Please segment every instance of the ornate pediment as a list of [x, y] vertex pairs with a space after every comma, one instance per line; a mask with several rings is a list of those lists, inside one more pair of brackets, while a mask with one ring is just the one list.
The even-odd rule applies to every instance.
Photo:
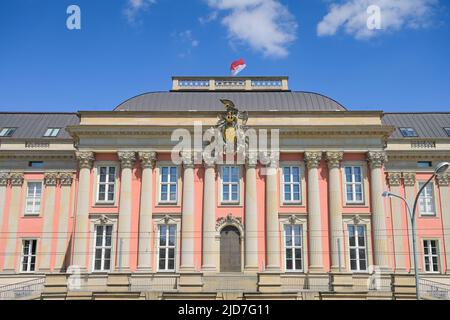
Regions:
[[242, 219], [239, 217], [234, 217], [231, 213], [224, 217], [218, 218], [216, 224], [216, 231], [220, 231], [224, 226], [228, 225], [232, 225], [236, 226], [240, 229], [243, 230]]

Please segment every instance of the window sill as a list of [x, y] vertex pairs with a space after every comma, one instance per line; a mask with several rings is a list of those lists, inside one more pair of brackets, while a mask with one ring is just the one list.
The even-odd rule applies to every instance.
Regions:
[[363, 203], [347, 203], [342, 207], [347, 208], [368, 208], [369, 206], [367, 204]]
[[428, 219], [433, 218], [437, 218], [439, 217], [435, 214], [431, 215], [432, 214], [419, 214], [419, 218], [423, 218]]
[[305, 207], [304, 206], [302, 202], [284, 202], [280, 204], [282, 205], [280, 206], [285, 207], [295, 207], [293, 206], [297, 207], [301, 206]]
[[25, 214], [24, 213], [23, 218], [31, 219], [32, 218], [42, 218], [41, 214]]
[[155, 206], [158, 207], [178, 207], [180, 206], [178, 202], [160, 202]]
[[118, 207], [115, 202], [113, 203], [95, 203], [93, 206], [93, 208], [106, 208], [104, 207], [111, 208], [118, 208]]
[[241, 207], [244, 206], [240, 203], [221, 203], [217, 206], [220, 208], [220, 207], [223, 208], [237, 207]]

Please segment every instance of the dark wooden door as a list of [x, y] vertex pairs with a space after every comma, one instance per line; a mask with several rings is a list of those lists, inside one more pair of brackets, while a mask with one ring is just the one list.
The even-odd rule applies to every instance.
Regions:
[[238, 229], [232, 226], [227, 226], [222, 229], [221, 233], [220, 244], [220, 272], [241, 272], [241, 261], [240, 238], [240, 234]]

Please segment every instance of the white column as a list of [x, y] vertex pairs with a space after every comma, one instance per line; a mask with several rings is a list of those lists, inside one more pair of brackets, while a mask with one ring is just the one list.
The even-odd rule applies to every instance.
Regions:
[[258, 271], [258, 235], [257, 202], [256, 175], [257, 155], [254, 151], [247, 154], [246, 163], [245, 188], [245, 257], [245, 262], [244, 267], [245, 271], [254, 272]]
[[280, 241], [278, 213], [278, 195], [277, 190], [278, 183], [277, 174], [279, 161], [279, 154], [271, 154], [271, 160], [266, 169], [266, 190], [265, 194], [266, 212], [266, 252], [267, 260], [266, 271], [280, 271]]
[[215, 169], [215, 163], [214, 159], [205, 158], [205, 164], [204, 162], [205, 170], [203, 192], [203, 226], [202, 249], [202, 270], [207, 271], [216, 271], [216, 264], [215, 231], [215, 178], [216, 174]]
[[[20, 251], [16, 251], [17, 246], [18, 242], [17, 233], [20, 214], [21, 214], [20, 209], [23, 182], [24, 178], [23, 173], [14, 172], [10, 174], [10, 181], [12, 189], [11, 193], [11, 197], [9, 209], [9, 216], [7, 228], [6, 243], [5, 258], [5, 262], [4, 271], [9, 272], [15, 272], [15, 262], [19, 261]], [[17, 249], [21, 251], [21, 248]]]
[[342, 196], [341, 187], [341, 174], [340, 165], [343, 158], [343, 152], [326, 152], [326, 159], [328, 163], [329, 175], [328, 183], [329, 191], [329, 220], [330, 238], [331, 260], [331, 271], [336, 272], [345, 268], [344, 242], [342, 220], [342, 211], [341, 200]]
[[372, 222], [373, 226], [373, 236], [374, 242], [373, 246], [374, 256], [374, 264], [382, 269], [391, 269], [389, 262], [389, 254], [390, 252], [387, 241], [386, 219], [382, 194], [384, 191], [384, 177], [382, 169], [384, 164], [387, 160], [386, 152], [368, 152], [368, 160], [370, 164], [371, 177], [370, 181], [371, 189]]
[[[393, 197], [390, 198], [391, 204], [391, 213], [393, 224], [393, 230], [395, 262], [395, 272], [406, 272], [405, 256], [406, 258], [403, 238], [403, 228], [402, 219], [403, 213], [402, 206], [402, 202], [400, 199]], [[388, 180], [391, 192], [395, 194], [400, 195], [401, 191], [400, 189], [401, 181], [401, 173], [397, 172], [389, 172], [388, 175]]]
[[53, 253], [51, 249], [53, 237], [57, 233], [53, 233], [53, 224], [55, 209], [55, 202], [56, 188], [58, 176], [57, 173], [50, 172], [44, 174], [45, 196], [45, 205], [43, 215], [43, 234], [42, 241], [40, 247], [40, 256], [39, 263], [40, 265], [39, 270], [43, 272], [50, 272], [51, 257]]
[[307, 196], [308, 200], [308, 216], [309, 254], [309, 272], [323, 272], [324, 270], [322, 255], [323, 251], [322, 246], [322, 230], [321, 217], [320, 202], [319, 179], [319, 174], [318, 170], [322, 157], [322, 152], [305, 152], [305, 160], [308, 171], [308, 184], [307, 188], [308, 194]]
[[90, 177], [92, 162], [94, 160], [94, 156], [93, 152], [78, 152], [76, 153], [79, 165], [79, 179], [78, 186], [77, 203], [75, 219], [75, 231], [74, 238], [73, 257], [72, 264], [81, 268], [81, 270], [86, 271], [86, 259], [88, 251], [89, 217], [90, 183]]
[[153, 197], [153, 171], [156, 159], [156, 152], [139, 152], [139, 158], [141, 162], [142, 173], [140, 205], [139, 224], [139, 236], [138, 259], [138, 270], [144, 272], [151, 272], [152, 248], [152, 219]]
[[193, 272], [194, 271], [194, 169], [193, 156], [192, 152], [182, 152], [182, 159], [184, 168], [183, 179], [183, 191], [182, 208], [181, 253], [181, 262], [180, 271], [185, 272]]
[[[412, 211], [413, 202], [415, 198], [416, 173], [412, 172], [403, 172], [403, 178], [405, 189], [405, 197], [409, 204]], [[409, 252], [410, 268], [409, 272], [414, 274], [414, 261], [412, 237], [412, 226], [410, 218], [408, 212], [408, 220], [407, 218], [408, 225], [408, 234]]]
[[130, 268], [131, 232], [131, 221], [132, 199], [132, 172], [135, 160], [135, 152], [129, 151], [125, 151], [117, 153], [121, 164], [120, 197], [120, 202], [118, 226], [118, 236], [119, 244], [118, 259], [118, 263], [116, 267], [119, 271], [128, 272]]
[[0, 172], [0, 234], [3, 227], [4, 209], [5, 205], [6, 193], [7, 186], [9, 175], [7, 172]]
[[54, 267], [56, 272], [61, 271], [65, 271], [66, 267], [66, 257], [68, 250], [68, 231], [69, 217], [71, 205], [71, 188], [73, 177], [73, 172], [65, 172], [59, 174], [60, 183], [61, 191], [61, 204], [59, 209], [58, 226], [58, 233], [57, 246], [55, 258], [55, 265]]
[[450, 192], [449, 188], [450, 178], [450, 173], [444, 173], [446, 174], [441, 174], [437, 176], [437, 181], [439, 186], [439, 190], [441, 203], [443, 229], [444, 231], [444, 239], [445, 255], [447, 263], [446, 264], [446, 274], [450, 274]]

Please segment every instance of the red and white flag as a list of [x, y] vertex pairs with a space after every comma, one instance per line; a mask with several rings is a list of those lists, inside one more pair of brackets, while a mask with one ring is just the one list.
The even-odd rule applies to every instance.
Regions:
[[239, 73], [246, 68], [246, 66], [245, 62], [242, 58], [239, 60], [235, 61], [231, 64], [230, 71], [231, 69], [231, 74], [232, 76], [236, 76]]

